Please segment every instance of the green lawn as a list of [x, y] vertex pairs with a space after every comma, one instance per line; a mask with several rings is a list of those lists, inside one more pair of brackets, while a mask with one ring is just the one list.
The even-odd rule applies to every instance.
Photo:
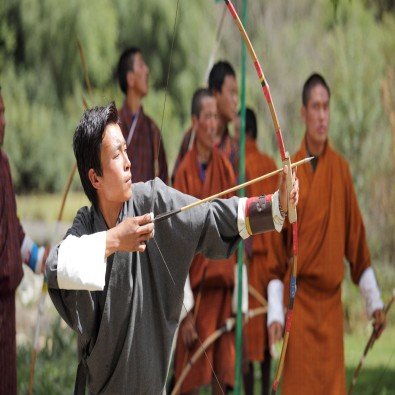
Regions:
[[[383, 333], [380, 339], [374, 344], [373, 348], [369, 351], [359, 376], [354, 390], [354, 394], [367, 395], [384, 395], [395, 394], [395, 329], [394, 312], [391, 313], [392, 323]], [[348, 384], [350, 383], [355, 369], [359, 362], [366, 344], [371, 333], [364, 335], [360, 334], [346, 335], [345, 340], [346, 371]]]
[[[49, 222], [53, 222], [57, 220], [58, 214], [60, 210], [62, 200], [62, 196], [58, 194], [42, 194], [36, 195], [17, 195], [17, 208], [19, 217], [24, 220], [29, 220]], [[64, 208], [62, 220], [71, 223], [78, 209], [83, 206], [91, 205], [83, 192], [75, 192], [73, 191], [68, 194]]]

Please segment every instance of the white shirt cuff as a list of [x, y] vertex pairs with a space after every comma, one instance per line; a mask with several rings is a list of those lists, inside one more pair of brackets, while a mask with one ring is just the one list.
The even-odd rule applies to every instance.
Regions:
[[279, 322], [284, 328], [284, 321], [283, 294], [284, 284], [278, 279], [274, 279], [269, 282], [267, 292], [268, 290], [268, 302], [267, 325], [268, 328], [274, 322]]
[[281, 232], [284, 222], [285, 219], [281, 214], [279, 207], [279, 194], [278, 190], [273, 194], [272, 199], [272, 213], [274, 225], [277, 232]]
[[374, 311], [383, 308], [384, 306], [375, 276], [374, 272], [372, 267], [368, 267], [361, 276], [359, 283], [360, 290], [363, 297], [365, 301], [366, 309], [367, 314], [370, 319]]
[[[244, 263], [242, 266], [242, 313], [245, 314], [248, 312], [248, 281], [246, 265]], [[238, 301], [238, 283], [239, 285], [238, 276], [238, 265], [234, 265], [235, 281], [235, 286], [233, 291], [232, 300], [232, 310], [235, 315], [237, 313]]]
[[190, 283], [190, 278], [188, 274], [184, 287], [184, 293], [183, 304], [180, 315], [180, 323], [192, 309], [194, 306], [194, 298]]
[[77, 290], [99, 291], [103, 290], [105, 285], [106, 265], [105, 253], [106, 245], [106, 232], [104, 231], [89, 235], [85, 235], [80, 238], [70, 235], [61, 243], [58, 253], [57, 282], [60, 289]]
[[238, 208], [238, 215], [237, 222], [239, 234], [243, 239], [247, 239], [250, 236], [247, 230], [245, 220], [245, 212], [247, 200], [248, 198], [244, 197], [239, 199]]
[[21, 255], [22, 261], [26, 261], [26, 257], [29, 255], [32, 248], [34, 244], [33, 240], [28, 236], [26, 234], [25, 236], [22, 243], [21, 250]]
[[22, 243], [21, 250], [21, 254], [22, 262], [29, 266], [32, 271], [37, 274], [42, 274], [43, 259], [45, 251], [45, 247], [38, 247], [37, 245], [29, 236], [25, 235]]

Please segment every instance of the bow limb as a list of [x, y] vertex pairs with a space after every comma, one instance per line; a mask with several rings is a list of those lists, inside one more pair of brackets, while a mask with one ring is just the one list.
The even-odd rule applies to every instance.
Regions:
[[[206, 353], [207, 348], [212, 344], [223, 334], [231, 330], [234, 325], [234, 318], [230, 318], [222, 327], [218, 329], [205, 339], [201, 344], [197, 351], [193, 355], [187, 362], [181, 374], [179, 379], [175, 385], [171, 395], [175, 395], [179, 393], [181, 386], [189, 372], [194, 364], [202, 355]], [[231, 329], [227, 330], [227, 325], [231, 325]]]
[[[287, 178], [288, 212], [288, 216], [292, 229], [292, 247], [293, 251], [291, 275], [290, 282], [288, 306], [286, 316], [284, 339], [281, 351], [280, 358], [272, 387], [272, 394], [276, 394], [281, 377], [284, 365], [285, 359], [290, 333], [293, 315], [293, 310], [296, 293], [296, 289], [298, 250], [298, 237], [297, 214], [295, 205], [290, 201], [289, 196], [293, 185], [292, 172], [288, 170]], [[287, 152], [286, 154], [286, 158], [283, 163], [291, 170], [291, 163]]]
[[281, 130], [278, 119], [272, 99], [268, 83], [264, 75], [263, 71], [250, 40], [233, 4], [230, 0], [224, 0], [227, 7], [235, 22], [246, 45], [259, 79], [265, 99], [269, 108], [276, 135], [277, 143], [283, 164], [288, 166], [287, 181], [288, 209], [289, 220], [292, 225], [293, 243], [293, 255], [292, 272], [290, 284], [290, 296], [286, 321], [286, 330], [280, 360], [274, 382], [272, 388], [272, 394], [276, 393], [281, 376], [291, 327], [294, 301], [296, 293], [297, 260], [298, 244], [298, 233], [296, 209], [292, 204], [289, 197], [292, 186], [292, 179], [291, 164], [289, 155], [285, 149]]
[[[196, 362], [209, 347], [224, 334], [230, 332], [234, 327], [236, 321], [234, 317], [229, 317], [222, 326], [207, 337], [201, 344], [199, 348], [192, 356], [188, 361], [186, 366], [182, 371], [179, 378], [174, 387], [171, 395], [178, 395], [183, 383], [191, 369]], [[258, 308], [248, 311], [244, 318], [243, 324], [247, 322], [248, 320], [260, 315], [267, 313], [267, 307], [258, 307]]]

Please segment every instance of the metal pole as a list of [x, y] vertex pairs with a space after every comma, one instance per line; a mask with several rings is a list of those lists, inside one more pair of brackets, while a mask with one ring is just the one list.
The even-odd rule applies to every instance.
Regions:
[[[242, 276], [243, 258], [244, 252], [243, 243], [240, 243], [238, 249], [238, 285], [237, 289], [238, 293], [237, 298], [238, 304], [237, 309], [236, 332], [236, 354], [235, 377], [235, 386], [234, 393], [238, 395], [242, 394], [242, 345], [243, 341], [242, 330], [243, 323], [242, 322]], [[245, 182], [245, 125], [246, 103], [246, 61], [247, 55], [246, 50], [246, 46], [243, 40], [242, 41], [241, 74], [240, 105], [241, 105], [240, 116], [240, 143], [239, 150], [240, 154], [239, 171], [239, 182], [241, 183]], [[247, 21], [247, 0], [242, 0], [242, 22], [246, 27]], [[243, 188], [239, 193], [241, 197], [245, 196], [245, 192]]]

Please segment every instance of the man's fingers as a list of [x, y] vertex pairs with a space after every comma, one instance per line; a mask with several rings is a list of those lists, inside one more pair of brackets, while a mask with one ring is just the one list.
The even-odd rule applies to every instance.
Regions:
[[136, 231], [137, 234], [140, 235], [149, 234], [153, 232], [154, 228], [154, 224], [153, 223], [149, 223], [142, 226], [139, 226]]
[[275, 340], [276, 342], [281, 340], [282, 336], [282, 332], [283, 332], [282, 328], [279, 324], [275, 329], [276, 329], [275, 334]]
[[140, 226], [143, 225], [150, 223], [152, 223], [153, 218], [153, 214], [151, 213], [149, 213], [144, 215], [135, 217], [135, 219]]
[[137, 238], [137, 242], [141, 244], [142, 243], [144, 243], [149, 240], [153, 238], [153, 233], [149, 233], [142, 235]]
[[140, 243], [138, 247], [137, 246], [137, 251], [140, 252], [144, 252], [146, 248], [146, 244], [144, 243]]

